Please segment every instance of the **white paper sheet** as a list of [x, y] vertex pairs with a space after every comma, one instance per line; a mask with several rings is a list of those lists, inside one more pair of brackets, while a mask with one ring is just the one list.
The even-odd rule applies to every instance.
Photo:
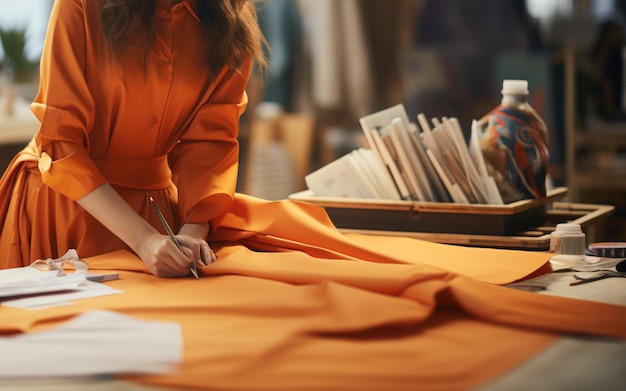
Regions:
[[70, 249], [62, 256], [55, 259], [38, 259], [29, 266], [4, 270], [0, 270], [0, 306], [28, 309], [39, 309], [62, 305], [70, 305], [72, 300], [113, 294], [122, 292], [105, 285], [88, 280], [88, 265], [80, 259], [75, 249]]
[[85, 281], [83, 276], [80, 290], [72, 290], [26, 297], [0, 301], [0, 306], [34, 310], [47, 308], [56, 306], [71, 305], [74, 300], [107, 295], [122, 293], [122, 291], [113, 288], [104, 284], [90, 281]]
[[0, 379], [29, 379], [61, 377], [79, 377], [126, 374], [161, 374], [174, 371], [181, 362], [183, 355], [183, 342], [180, 327], [177, 323], [138, 320], [122, 314], [110, 311], [91, 311], [80, 315], [60, 327], [50, 330], [6, 337], [0, 337]]
[[86, 277], [84, 272], [68, 274], [59, 276], [57, 271], [53, 270], [49, 271], [40, 271], [32, 267], [24, 267], [20, 268], [0, 270], [0, 298], [7, 297], [30, 294], [35, 294], [67, 290], [76, 290], [83, 289], [85, 285]]

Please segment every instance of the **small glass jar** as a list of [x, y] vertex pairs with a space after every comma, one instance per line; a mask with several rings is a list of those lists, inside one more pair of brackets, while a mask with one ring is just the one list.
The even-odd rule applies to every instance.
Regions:
[[562, 223], [556, 225], [556, 230], [551, 233], [550, 242], [550, 251], [555, 254], [555, 258], [562, 261], [567, 260], [575, 261], [578, 260], [584, 260], [586, 247], [586, 237], [580, 225], [581, 224], [569, 223]]

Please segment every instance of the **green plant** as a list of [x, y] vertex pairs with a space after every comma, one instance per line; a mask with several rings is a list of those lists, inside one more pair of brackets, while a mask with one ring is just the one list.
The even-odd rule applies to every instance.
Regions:
[[0, 40], [5, 55], [3, 68], [13, 73], [13, 80], [17, 82], [27, 82], [32, 80], [38, 69], [38, 61], [33, 61], [28, 58], [25, 51], [27, 41], [25, 28], [15, 28], [5, 29], [0, 27]]

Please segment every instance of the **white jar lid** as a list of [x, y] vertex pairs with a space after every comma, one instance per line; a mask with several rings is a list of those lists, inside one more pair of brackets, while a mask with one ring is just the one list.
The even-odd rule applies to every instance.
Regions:
[[506, 79], [503, 81], [501, 94], [511, 95], [529, 95], [528, 86], [528, 80], [520, 80]]
[[560, 223], [556, 225], [556, 230], [557, 232], [570, 233], [578, 233], [582, 232], [582, 229], [580, 224], [570, 223]]

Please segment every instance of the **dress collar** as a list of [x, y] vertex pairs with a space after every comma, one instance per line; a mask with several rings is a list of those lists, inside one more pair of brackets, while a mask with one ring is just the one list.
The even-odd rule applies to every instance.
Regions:
[[157, 11], [164, 11], [169, 12], [173, 10], [179, 9], [186, 8], [198, 23], [202, 23], [196, 11], [198, 6], [198, 0], [184, 0], [177, 3], [171, 4], [170, 0], [158, 0], [156, 5]]

